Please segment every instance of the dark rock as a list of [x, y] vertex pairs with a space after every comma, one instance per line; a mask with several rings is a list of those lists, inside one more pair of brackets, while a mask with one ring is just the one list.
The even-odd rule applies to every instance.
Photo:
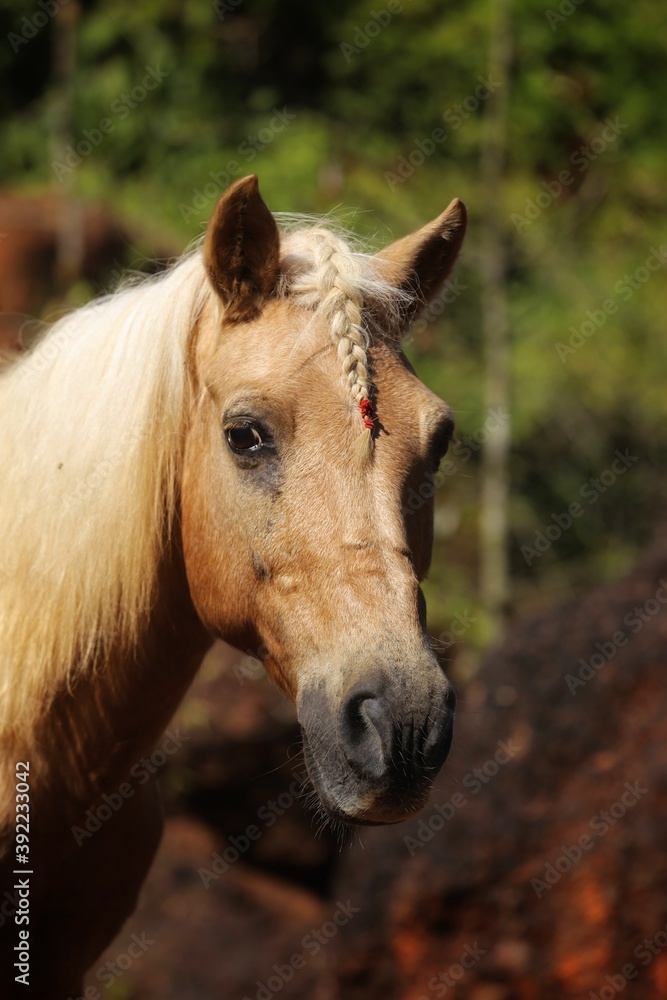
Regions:
[[264, 998], [276, 992], [289, 1000], [306, 996], [326, 1000], [332, 995], [324, 991], [324, 949], [314, 953], [305, 936], [328, 920], [330, 907], [303, 890], [253, 871], [240, 860], [218, 875], [213, 872], [215, 855], [223, 851], [225, 845], [201, 824], [183, 817], [168, 820], [164, 838], [134, 914], [88, 976], [87, 984], [98, 988], [103, 997], [110, 988], [129, 1000], [199, 1000], [203, 998]]
[[301, 755], [301, 737], [294, 707], [267, 678], [258, 662], [221, 643], [215, 645], [174, 721], [189, 737], [160, 780], [167, 811], [195, 816], [217, 830], [228, 841], [247, 836], [249, 826], [258, 830], [261, 836], [251, 841], [243, 860], [323, 894], [328, 890], [332, 864], [338, 853], [338, 840], [327, 830], [316, 836], [318, 825], [303, 796], [305, 769]]
[[663, 538], [626, 579], [600, 587], [587, 596], [516, 627], [461, 697], [454, 749], [428, 806], [418, 819], [397, 827], [369, 831], [346, 857], [335, 887], [340, 896], [354, 889], [363, 906], [353, 925], [342, 929], [335, 957], [341, 999], [448, 997], [470, 1000], [556, 1000], [615, 996], [612, 989], [647, 1000], [667, 997], [667, 858], [665, 836], [667, 817], [667, 746], [664, 739], [667, 710], [667, 545]]

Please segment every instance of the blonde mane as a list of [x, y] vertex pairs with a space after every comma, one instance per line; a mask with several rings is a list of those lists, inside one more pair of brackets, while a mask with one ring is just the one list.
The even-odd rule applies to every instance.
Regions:
[[[71, 683], [80, 672], [105, 663], [112, 652], [134, 649], [154, 600], [156, 573], [176, 510], [189, 403], [187, 373], [193, 334], [205, 306], [218, 301], [207, 279], [201, 249], [196, 249], [162, 274], [121, 289], [57, 321], [35, 347], [0, 373], [0, 501], [0, 731], [5, 735], [30, 728], [60, 687]], [[371, 387], [368, 358], [369, 327], [363, 318], [366, 307], [382, 311], [387, 327], [399, 327], [403, 297], [379, 275], [377, 258], [355, 251], [338, 235], [321, 224], [303, 226], [283, 235], [279, 292], [322, 314], [338, 347], [343, 376], [355, 403], [369, 398]], [[369, 452], [372, 440], [367, 432], [363, 447]]]

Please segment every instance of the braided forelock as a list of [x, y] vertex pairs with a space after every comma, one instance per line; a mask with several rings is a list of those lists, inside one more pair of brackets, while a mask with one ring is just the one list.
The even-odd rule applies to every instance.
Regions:
[[292, 297], [303, 305], [316, 311], [326, 323], [336, 347], [348, 391], [365, 429], [359, 436], [358, 457], [363, 466], [373, 452], [372, 384], [368, 352], [371, 339], [370, 330], [377, 331], [378, 317], [382, 317], [383, 331], [398, 340], [404, 325], [405, 308], [410, 296], [385, 279], [377, 259], [367, 253], [355, 251], [346, 241], [328, 228], [318, 225], [303, 227], [303, 219], [296, 219], [302, 226], [286, 231], [282, 246], [281, 273], [278, 294]]
[[368, 349], [368, 337], [362, 322], [363, 297], [360, 289], [361, 267], [344, 242], [328, 232], [322, 230], [314, 241], [314, 282], [318, 290], [320, 299], [319, 312], [328, 324], [352, 399], [358, 404], [369, 396]]

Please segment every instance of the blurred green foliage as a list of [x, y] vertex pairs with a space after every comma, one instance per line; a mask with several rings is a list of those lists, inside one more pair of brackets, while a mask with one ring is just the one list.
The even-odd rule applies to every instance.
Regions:
[[[79, 196], [109, 199], [128, 219], [169, 233], [182, 246], [203, 231], [220, 185], [210, 175], [258, 173], [265, 198], [274, 210], [328, 212], [340, 205], [360, 208], [350, 223], [372, 241], [384, 242], [423, 224], [458, 194], [469, 204], [472, 226], [457, 276], [462, 290], [434, 322], [418, 329], [408, 350], [420, 374], [454, 409], [460, 436], [480, 437], [489, 415], [483, 412], [478, 260], [480, 244], [480, 146], [485, 126], [489, 17], [491, 0], [365, 2], [344, 0], [334, 5], [272, 0], [84, 0], [79, 24], [73, 136], [98, 127], [119, 96], [140, 84], [148, 66], [168, 74], [116, 127], [68, 177], [69, 188]], [[515, 608], [550, 602], [625, 568], [662, 515], [662, 466], [667, 456], [667, 362], [665, 266], [643, 273], [653, 248], [667, 250], [664, 148], [667, 111], [667, 10], [661, 0], [583, 0], [544, 6], [531, 0], [515, 0], [507, 170], [497, 196], [505, 215], [513, 357], [511, 552]], [[33, 0], [0, 3], [1, 145], [0, 181], [5, 187], [57, 187], [49, 138], [55, 100], [51, 53], [52, 19], [24, 43], [9, 40], [29, 31], [39, 7]], [[486, 635], [476, 602], [479, 447], [452, 456], [455, 470], [437, 494], [436, 550], [428, 593], [436, 632], [466, 610], [477, 620], [464, 630], [473, 647]], [[526, 560], [521, 550], [577, 500], [585, 510], [542, 555]], [[590, 503], [580, 490], [611, 467], [616, 449], [628, 449], [638, 460]], [[270, 129], [276, 109], [293, 117], [280, 131]], [[564, 354], [571, 337], [582, 346]]]

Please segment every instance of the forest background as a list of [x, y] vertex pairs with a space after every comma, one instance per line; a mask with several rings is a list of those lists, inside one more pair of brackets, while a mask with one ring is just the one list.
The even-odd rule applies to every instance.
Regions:
[[[407, 351], [420, 376], [451, 405], [457, 421], [457, 440], [434, 483], [437, 539], [427, 594], [432, 632], [460, 645], [457, 671], [469, 675], [505, 618], [582, 592], [595, 581], [616, 576], [630, 565], [663, 516], [661, 469], [667, 456], [666, 218], [667, 8], [658, 0], [564, 0], [550, 7], [534, 0], [474, 0], [440, 3], [429, 0], [347, 0], [320, 5], [302, 0], [147, 0], [0, 0], [0, 186], [25, 193], [49, 189], [77, 202], [103, 199], [141, 235], [118, 266], [140, 267], [158, 245], [180, 250], [202, 233], [219, 193], [237, 177], [257, 172], [266, 202], [276, 211], [334, 214], [375, 247], [419, 227], [459, 195], [469, 206], [471, 228], [460, 264], [441, 298], [411, 332]], [[118, 274], [110, 272], [107, 285], [71, 284], [65, 296], [73, 306], [113, 284]]]

